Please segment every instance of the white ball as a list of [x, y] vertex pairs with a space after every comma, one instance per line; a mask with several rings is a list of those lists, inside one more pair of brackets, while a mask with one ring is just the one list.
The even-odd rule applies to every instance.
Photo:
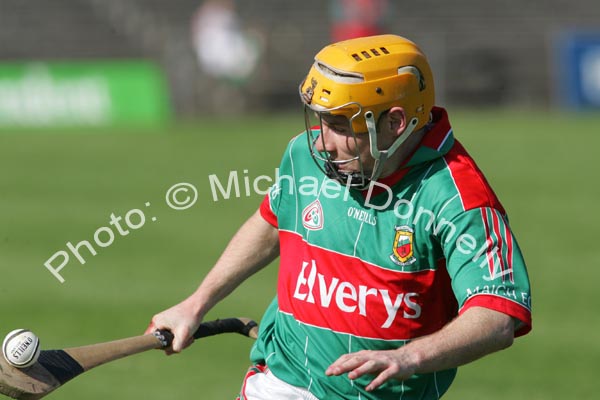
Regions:
[[3, 355], [8, 363], [18, 368], [25, 368], [34, 364], [38, 359], [40, 352], [40, 342], [38, 337], [32, 332], [26, 329], [16, 329], [9, 333], [5, 338], [2, 345], [2, 349]]

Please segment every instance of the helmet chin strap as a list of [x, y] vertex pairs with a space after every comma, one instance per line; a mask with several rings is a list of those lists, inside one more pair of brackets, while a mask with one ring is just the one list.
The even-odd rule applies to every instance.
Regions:
[[376, 181], [381, 175], [385, 163], [408, 138], [412, 133], [419, 122], [417, 117], [414, 117], [409, 121], [407, 126], [402, 135], [400, 135], [388, 149], [379, 151], [378, 147], [377, 138], [377, 131], [376, 122], [372, 111], [367, 111], [365, 114], [365, 118], [370, 141], [370, 152], [375, 161], [374, 169], [369, 180]]

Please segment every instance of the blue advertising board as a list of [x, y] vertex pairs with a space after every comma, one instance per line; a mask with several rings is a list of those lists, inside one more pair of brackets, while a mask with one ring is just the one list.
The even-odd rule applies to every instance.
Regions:
[[560, 91], [559, 96], [562, 103], [575, 108], [600, 108], [600, 31], [595, 32], [577, 32], [564, 35], [559, 41], [557, 54], [558, 58], [559, 75], [557, 78]]

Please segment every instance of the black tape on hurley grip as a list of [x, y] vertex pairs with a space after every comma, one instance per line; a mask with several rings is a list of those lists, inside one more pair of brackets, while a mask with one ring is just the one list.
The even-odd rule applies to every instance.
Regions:
[[238, 318], [228, 318], [226, 319], [219, 319], [200, 324], [200, 326], [193, 336], [197, 339], [224, 333], [237, 333], [248, 336], [251, 329], [258, 325], [255, 321], [250, 321], [246, 324]]
[[[246, 336], [250, 336], [250, 332], [253, 328], [258, 326], [257, 322], [250, 320], [249, 322], [245, 323], [241, 320], [237, 318], [228, 318], [224, 319], [219, 319], [201, 323], [198, 329], [193, 336], [196, 339], [212, 336], [224, 333], [238, 333]], [[165, 347], [169, 346], [172, 342], [174, 338], [173, 334], [167, 330], [159, 330], [157, 336], [164, 346]]]

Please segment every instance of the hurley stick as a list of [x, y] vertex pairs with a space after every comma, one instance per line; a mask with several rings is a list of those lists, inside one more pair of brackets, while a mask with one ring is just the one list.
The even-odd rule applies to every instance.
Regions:
[[[0, 393], [16, 399], [27, 400], [37, 400], [47, 395], [75, 377], [97, 366], [131, 355], [143, 352], [152, 349], [161, 349], [169, 346], [173, 339], [172, 332], [161, 330], [155, 333], [102, 343], [59, 350], [51, 350], [41, 351], [38, 361], [33, 365], [24, 369], [18, 369], [9, 364], [0, 356]], [[245, 318], [229, 318], [202, 323], [193, 336], [197, 339], [223, 333], [239, 333], [252, 338], [257, 338], [258, 326], [253, 320]]]

